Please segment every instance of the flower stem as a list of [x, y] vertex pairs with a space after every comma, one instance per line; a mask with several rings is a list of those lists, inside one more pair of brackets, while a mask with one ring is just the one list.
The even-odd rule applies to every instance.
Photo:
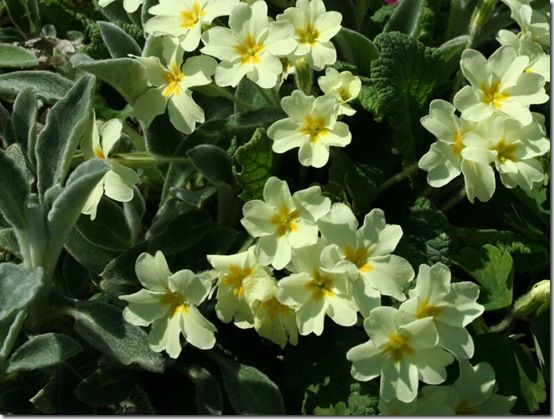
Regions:
[[400, 172], [383, 182], [379, 188], [379, 193], [395, 185], [411, 175], [416, 172], [418, 168], [417, 163], [414, 163], [404, 168], [401, 172]]
[[460, 202], [461, 202], [466, 195], [465, 185], [463, 185], [456, 195], [451, 198], [440, 210], [444, 213], [448, 212], [450, 210]]
[[252, 110], [255, 108], [251, 104], [230, 92], [225, 88], [216, 85], [212, 83], [212, 84], [203, 88], [207, 90], [211, 90], [214, 94], [225, 98], [236, 104], [241, 106], [248, 110]]

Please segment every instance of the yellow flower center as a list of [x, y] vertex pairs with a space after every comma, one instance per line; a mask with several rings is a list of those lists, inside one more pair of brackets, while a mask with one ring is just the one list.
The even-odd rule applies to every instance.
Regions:
[[464, 145], [462, 141], [463, 136], [465, 133], [461, 131], [457, 131], [455, 135], [455, 141], [453, 147], [452, 145], [454, 155], [459, 156], [464, 147]]
[[300, 132], [305, 135], [310, 135], [310, 141], [315, 142], [319, 141], [319, 139], [327, 134], [328, 130], [325, 126], [325, 121], [323, 117], [315, 118], [311, 115], [307, 115], [304, 119], [304, 125], [300, 128]]
[[516, 160], [513, 154], [517, 149], [517, 144], [513, 143], [510, 144], [505, 141], [505, 139], [501, 139], [494, 147], [498, 154], [497, 157], [500, 162], [503, 163], [507, 160], [512, 160], [512, 161]]
[[174, 94], [179, 95], [181, 91], [181, 87], [180, 83], [185, 77], [184, 73], [180, 69], [174, 62], [168, 71], [164, 72], [163, 76], [162, 76], [167, 85], [161, 93], [166, 97], [172, 96]]
[[434, 317], [438, 316], [442, 313], [442, 309], [441, 307], [433, 306], [429, 305], [429, 301], [425, 298], [419, 305], [416, 310], [416, 316], [418, 319], [426, 317]]
[[391, 357], [395, 362], [399, 362], [405, 355], [410, 355], [414, 353], [414, 349], [409, 345], [410, 341], [409, 337], [404, 336], [397, 333], [391, 333], [388, 338], [388, 342], [385, 346], [382, 352]]
[[279, 237], [281, 237], [290, 232], [297, 230], [297, 225], [295, 221], [300, 215], [299, 211], [293, 210], [291, 211], [287, 206], [283, 206], [271, 217], [269, 221], [276, 226], [276, 232]]
[[191, 9], [181, 11], [181, 16], [182, 20], [181, 27], [185, 29], [190, 29], [194, 27], [201, 20], [199, 19], [207, 14], [200, 6], [196, 0], [193, 4]]
[[298, 42], [304, 44], [308, 44], [312, 46], [316, 44], [320, 35], [318, 30], [314, 27], [312, 22], [309, 22], [306, 27], [297, 29], [296, 34], [297, 34]]
[[460, 401], [456, 407], [455, 410], [456, 415], [476, 415], [477, 411], [473, 408], [469, 406], [469, 401], [464, 399], [465, 400]]
[[93, 150], [96, 157], [100, 159], [104, 159], [106, 158], [104, 153], [102, 149], [94, 147]]
[[188, 303], [184, 297], [184, 296], [176, 292], [168, 292], [160, 298], [159, 303], [165, 305], [169, 305], [170, 307], [169, 313], [171, 318], [180, 313], [187, 315], [189, 310], [188, 307]]
[[496, 109], [500, 108], [502, 106], [502, 102], [509, 98], [509, 94], [504, 93], [500, 91], [500, 82], [496, 81], [489, 85], [483, 83], [480, 87], [483, 93], [481, 101], [486, 104], [490, 105]]
[[246, 38], [242, 44], [235, 45], [235, 50], [241, 57], [241, 64], [254, 63], [260, 63], [260, 54], [265, 48], [263, 44], [258, 44], [253, 36], [250, 33]]
[[242, 269], [236, 265], [231, 264], [229, 267], [229, 273], [223, 276], [221, 280], [222, 284], [230, 286], [233, 288], [233, 293], [235, 297], [239, 298], [243, 295], [244, 291], [243, 281], [253, 273], [253, 269], [249, 268]]
[[270, 319], [274, 319], [280, 316], [290, 316], [293, 312], [291, 308], [287, 306], [282, 304], [275, 298], [271, 298], [260, 305], [261, 309], [265, 310], [270, 318]]
[[318, 271], [314, 271], [312, 278], [313, 279], [304, 286], [312, 293], [312, 297], [315, 301], [319, 301], [325, 296], [334, 296], [334, 292], [332, 290], [333, 280], [329, 277], [321, 275]]
[[368, 261], [369, 255], [369, 247], [356, 248], [346, 245], [343, 250], [345, 259], [355, 264], [360, 272], [369, 272], [373, 269], [371, 265]]

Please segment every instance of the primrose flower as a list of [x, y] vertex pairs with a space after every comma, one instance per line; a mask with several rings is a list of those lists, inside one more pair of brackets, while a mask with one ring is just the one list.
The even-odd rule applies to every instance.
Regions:
[[194, 131], [197, 123], [204, 123], [204, 111], [193, 99], [190, 87], [207, 85], [211, 83], [211, 77], [217, 64], [213, 58], [205, 56], [197, 56], [189, 58], [183, 63], [183, 49], [179, 46], [166, 41], [163, 44], [172, 48], [170, 57], [166, 65], [161, 62], [159, 58], [154, 56], [137, 58], [146, 69], [148, 80], [151, 86], [148, 90], [137, 99], [133, 107], [133, 113], [139, 119], [149, 123], [158, 115], [164, 112], [167, 105], [170, 119], [175, 128], [184, 133], [188, 134]]
[[264, 337], [279, 345], [283, 349], [288, 341], [295, 346], [298, 341], [298, 329], [296, 323], [296, 318], [294, 310], [278, 301], [276, 297], [277, 284], [274, 279], [272, 285], [268, 287], [268, 293], [261, 299], [255, 301], [253, 305], [254, 319], [254, 327], [260, 336]]
[[359, 95], [361, 88], [361, 81], [359, 77], [354, 75], [348, 71], [339, 72], [335, 69], [331, 67], [328, 67], [324, 76], [318, 77], [318, 85], [325, 95], [335, 96], [340, 104], [339, 109], [339, 115], [353, 116], [356, 112], [348, 103], [353, 100]]
[[264, 200], [253, 200], [246, 202], [243, 208], [244, 217], [241, 219], [241, 223], [252, 237], [259, 237], [256, 250], [262, 263], [271, 263], [275, 269], [282, 269], [291, 261], [291, 250], [316, 243], [318, 236], [318, 229], [316, 221], [327, 213], [330, 207], [330, 198], [322, 197], [320, 186], [314, 186], [296, 192], [291, 196], [287, 183], [275, 177], [270, 177], [264, 186], [263, 195]]
[[292, 256], [292, 275], [281, 279], [278, 283], [278, 289], [276, 293], [277, 300], [283, 304], [293, 307], [296, 313], [297, 324], [301, 335], [306, 335], [313, 333], [319, 336], [323, 332], [325, 315], [329, 316], [334, 322], [342, 326], [353, 326], [357, 320], [357, 308], [350, 295], [350, 285], [347, 276], [340, 272], [333, 271], [333, 266], [329, 266], [321, 258], [321, 253], [325, 245], [321, 240], [314, 245], [295, 249]]
[[424, 264], [420, 265], [415, 287], [409, 291], [409, 299], [401, 304], [399, 310], [408, 314], [413, 320], [428, 317], [433, 318], [439, 339], [439, 345], [453, 353], [458, 359], [468, 359], [473, 356], [474, 346], [471, 336], [465, 327], [483, 313], [484, 307], [477, 303], [480, 288], [475, 284], [468, 282], [450, 283], [451, 279], [450, 271], [447, 266], [438, 263], [430, 267]]
[[322, 258], [328, 260], [330, 265], [335, 265], [335, 269], [349, 274], [353, 281], [353, 296], [360, 312], [364, 317], [368, 315], [369, 311], [380, 304], [380, 295], [388, 295], [402, 302], [406, 298], [403, 292], [402, 287], [412, 280], [415, 275], [409, 262], [398, 256], [392, 254], [402, 236], [402, 228], [398, 225], [386, 224], [383, 211], [379, 209], [374, 209], [364, 217], [364, 225], [358, 229], [359, 224], [351, 209], [343, 203], [334, 203], [329, 213], [318, 222], [322, 237], [330, 244], [323, 252]]
[[535, 73], [540, 75], [544, 78], [546, 82], [550, 82], [550, 54], [546, 54], [541, 46], [537, 43], [533, 41], [531, 32], [519, 36], [508, 30], [499, 30], [497, 37], [498, 42], [502, 45], [510, 45], [517, 51], [519, 55], [524, 55], [529, 57], [529, 63], [523, 71], [527, 73]]
[[444, 382], [447, 376], [445, 367], [455, 359], [450, 354], [441, 348], [436, 346], [438, 342], [438, 336], [431, 317], [414, 320], [407, 319], [405, 314], [392, 307], [383, 306], [374, 308], [364, 322], [364, 327], [371, 340], [348, 350], [346, 355], [347, 359], [353, 362], [351, 373], [354, 378], [361, 381], [368, 381], [380, 376], [380, 397], [387, 401], [395, 399], [408, 403], [416, 399], [418, 387], [418, 380], [434, 385]]
[[486, 134], [482, 137], [475, 133], [468, 135], [466, 141], [466, 146], [462, 152], [462, 158], [487, 165], [493, 163], [500, 174], [501, 181], [506, 187], [511, 188], [518, 186], [524, 190], [528, 191], [532, 190], [535, 184], [543, 181], [544, 177], [543, 165], [535, 158], [548, 152], [550, 148], [550, 141], [544, 137], [544, 131], [539, 123], [533, 122], [528, 125], [523, 126], [516, 120], [499, 117], [490, 122]]
[[427, 386], [422, 389], [422, 399], [436, 399], [438, 396], [444, 402], [443, 406], [450, 408], [457, 415], [489, 415], [502, 416], [509, 415], [516, 401], [516, 396], [503, 396], [493, 393], [495, 382], [495, 373], [490, 364], [483, 362], [473, 366], [467, 360], [459, 360], [459, 377], [452, 386]]
[[86, 159], [97, 158], [105, 160], [110, 164], [111, 168], [93, 190], [89, 196], [82, 210], [83, 214], [90, 215], [91, 220], [96, 219], [97, 208], [103, 194], [116, 201], [121, 202], [127, 202], [132, 200], [134, 193], [133, 186], [138, 182], [139, 178], [135, 171], [122, 165], [115, 161], [109, 158], [109, 154], [115, 144], [121, 138], [122, 124], [118, 119], [111, 119], [103, 124], [100, 129], [100, 135], [96, 122], [92, 124], [92, 130], [90, 138], [90, 144], [83, 143], [81, 146], [83, 153]]
[[336, 51], [334, 45], [330, 40], [340, 31], [341, 27], [342, 16], [339, 12], [333, 11], [327, 12], [323, 0], [297, 0], [296, 7], [291, 7], [285, 10], [283, 14], [277, 15], [277, 22], [288, 22], [294, 26], [297, 47], [294, 51], [293, 55], [297, 58], [304, 58], [310, 66], [317, 70], [321, 70], [327, 65], [333, 64], [336, 60]]
[[240, 2], [237, 0], [183, 0], [179, 2], [172, 0], [160, 0], [159, 4], [152, 7], [147, 11], [154, 17], [147, 21], [144, 26], [145, 32], [153, 34], [154, 36], [165, 35], [169, 35], [179, 39], [179, 44], [186, 51], [192, 51], [196, 49], [200, 43], [202, 27], [205, 25], [210, 25], [215, 18], [229, 15], [234, 7]]
[[524, 125], [531, 123], [532, 117], [528, 107], [532, 104], [540, 104], [545, 102], [549, 99], [544, 90], [545, 80], [541, 75], [523, 72], [529, 66], [529, 57], [518, 54], [512, 46], [502, 46], [494, 52], [488, 60], [479, 52], [471, 49], [466, 50], [462, 53], [461, 68], [466, 79], [470, 82], [470, 86], [463, 87], [454, 97], [454, 104], [461, 112], [463, 118], [472, 121], [482, 121], [494, 114], [507, 116], [518, 120]]
[[[134, 13], [139, 7], [139, 6], [143, 4], [143, 0], [123, 0], [123, 7], [126, 12], [130, 13]], [[116, 0], [99, 0], [97, 4], [101, 7], [105, 7], [109, 5], [115, 1]]]
[[269, 127], [267, 134], [273, 141], [272, 150], [277, 153], [283, 153], [299, 146], [298, 156], [300, 163], [304, 166], [323, 167], [329, 160], [329, 147], [334, 146], [344, 147], [351, 142], [351, 134], [347, 124], [336, 121], [339, 114], [339, 105], [333, 96], [322, 96], [317, 98], [305, 95], [302, 91], [296, 89], [290, 96], [281, 99], [281, 105], [288, 117], [275, 122]]
[[159, 251], [153, 256], [147, 253], [142, 253], [138, 258], [135, 265], [135, 271], [140, 282], [144, 288], [133, 294], [118, 297], [130, 303], [123, 311], [124, 318], [130, 323], [137, 326], [146, 326], [152, 324], [148, 340], [150, 347], [157, 352], [165, 351], [173, 358], [177, 358], [181, 351], [180, 335], [182, 334], [187, 342], [200, 349], [211, 349], [215, 343], [215, 326], [204, 317], [196, 307], [206, 299], [211, 287], [210, 283], [188, 270], [182, 270], [172, 274], [169, 270], [163, 253]]
[[517, 22], [521, 30], [520, 36], [530, 35], [534, 42], [536, 42], [546, 47], [550, 48], [550, 37], [549, 12], [546, 10], [534, 9], [531, 5], [529, 1], [523, 0], [501, 0], [511, 9], [511, 18]]
[[461, 173], [461, 165], [462, 161], [461, 152], [464, 147], [464, 138], [466, 134], [476, 128], [476, 123], [468, 121], [455, 115], [456, 110], [454, 106], [448, 102], [438, 99], [431, 102], [428, 116], [421, 117], [421, 124], [439, 140], [432, 144], [429, 151], [421, 157], [418, 163], [419, 168], [428, 172], [427, 179], [429, 185], [436, 188], [444, 186]]
[[260, 264], [255, 255], [254, 247], [250, 247], [248, 250], [234, 255], [208, 255], [207, 259], [219, 274], [216, 298], [216, 314], [221, 321], [228, 323], [234, 319], [234, 324], [240, 328], [249, 328], [254, 326], [254, 320], [251, 305], [257, 300], [262, 300], [270, 292], [273, 281], [270, 270]]
[[283, 66], [279, 58], [287, 56], [295, 47], [296, 43], [293, 37], [293, 28], [290, 24], [283, 22], [270, 22], [267, 15], [267, 4], [261, 0], [255, 2], [251, 5], [240, 3], [232, 9], [229, 20], [229, 29], [221, 27], [214, 27], [203, 33], [202, 38], [205, 45], [200, 51], [204, 54], [213, 56], [223, 61], [215, 69], [215, 81], [220, 86], [236, 86], [244, 76], [263, 88], [271, 88], [275, 86], [283, 71]]

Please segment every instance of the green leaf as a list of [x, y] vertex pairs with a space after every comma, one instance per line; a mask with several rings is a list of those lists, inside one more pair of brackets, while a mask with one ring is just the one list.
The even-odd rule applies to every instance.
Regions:
[[[256, 86], [254, 82], [245, 77], [239, 83], [236, 88], [235, 95], [249, 104], [254, 108], [257, 109], [267, 106], [267, 101], [262, 95], [259, 90]], [[245, 112], [249, 110], [241, 105], [235, 102], [234, 107], [236, 113]]]
[[197, 365], [187, 365], [184, 371], [194, 384], [195, 388], [195, 400], [199, 415], [222, 415], [223, 401], [220, 386], [209, 371], [202, 367]]
[[10, 316], [15, 312], [27, 306], [33, 299], [39, 290], [43, 280], [43, 274], [41, 268], [34, 272], [30, 273], [20, 265], [16, 265], [11, 263], [4, 263], [0, 265], [0, 321]]
[[18, 29], [25, 34], [29, 35], [38, 33], [40, 26], [40, 20], [38, 6], [36, 0], [5, 0], [3, 3], [8, 12], [10, 19], [17, 28]]
[[148, 83], [145, 69], [136, 59], [128, 58], [118, 58], [96, 61], [86, 57], [81, 56], [74, 60], [74, 65], [78, 68], [95, 75], [101, 80], [110, 84], [131, 106], [139, 96], [147, 89]]
[[14, 101], [11, 121], [16, 140], [22, 145], [24, 149], [28, 151], [28, 157], [34, 159], [34, 147], [36, 140], [36, 122], [38, 110], [37, 96], [32, 88], [28, 88], [21, 91]]
[[147, 246], [146, 242], [141, 242], [130, 249], [124, 252], [108, 263], [103, 271], [100, 275], [102, 279], [100, 283], [100, 288], [113, 299], [117, 299], [121, 295], [131, 294], [139, 290], [141, 286], [136, 277], [135, 270], [135, 262], [140, 254], [147, 251]]
[[6, 251], [20, 258], [21, 258], [21, 255], [15, 231], [13, 228], [4, 228], [0, 230], [0, 251]]
[[0, 343], [0, 359], [4, 360], [8, 357], [16, 342], [24, 321], [25, 321], [27, 314], [26, 310], [13, 311], [10, 316], [8, 316], [0, 320]]
[[254, 133], [251, 139], [245, 144], [237, 148], [235, 152], [234, 157], [238, 163], [238, 167], [234, 165], [233, 170], [235, 178], [242, 191], [240, 197], [245, 201], [262, 198], [263, 189], [266, 182], [272, 175], [275, 170], [275, 163], [274, 154], [272, 150], [272, 142], [267, 136], [264, 129], [258, 128]]
[[110, 22], [99, 21], [97, 23], [100, 29], [101, 35], [109, 51], [112, 58], [127, 58], [129, 54], [139, 56], [141, 55], [141, 48], [131, 36], [127, 34], [124, 30]]
[[358, 74], [364, 76], [370, 76], [371, 72], [370, 65], [371, 61], [377, 59], [379, 55], [379, 52], [374, 44], [370, 40], [360, 33], [351, 29], [343, 27], [333, 40], [338, 45], [339, 51], [339, 55], [343, 60], [355, 65], [358, 70]]
[[94, 77], [86, 75], [78, 80], [72, 88], [68, 91], [67, 95], [53, 106], [48, 114], [45, 127], [38, 137], [36, 149], [38, 188], [41, 197], [52, 186], [57, 183], [62, 183], [66, 175], [79, 142], [91, 110], [91, 100], [95, 82]]
[[201, 174], [205, 176], [208, 181], [216, 186], [222, 183], [225, 183], [230, 185], [234, 183], [234, 178], [232, 172], [232, 160], [226, 151], [217, 146], [209, 144], [201, 144], [187, 151], [187, 155], [195, 167]]
[[81, 402], [75, 395], [75, 388], [81, 381], [81, 377], [73, 368], [66, 364], [62, 364], [58, 367], [57, 382], [57, 395], [56, 402], [58, 413], [64, 415], [77, 415], [96, 414], [96, 408], [86, 403]]
[[146, 370], [159, 373], [164, 371], [164, 361], [162, 355], [151, 350], [148, 344], [147, 335], [143, 330], [125, 321], [120, 310], [110, 305], [97, 302], [82, 302], [76, 307], [70, 310], [69, 314], [75, 319], [74, 330], [86, 341], [95, 348], [115, 361], [123, 365], [137, 364]]
[[460, 54], [467, 44], [469, 40], [469, 35], [462, 35], [455, 38], [450, 39], [442, 44], [437, 48], [437, 52], [441, 55], [443, 60], [446, 62]]
[[420, 25], [423, 14], [425, 0], [411, 0], [409, 1], [400, 1], [396, 7], [392, 15], [385, 25], [383, 32], [388, 32], [397, 31], [405, 33], [413, 38], [417, 37], [420, 31]]
[[[167, 112], [158, 116], [152, 121], [148, 127], [144, 128], [144, 136], [147, 150], [152, 153], [157, 155], [171, 157], [175, 154], [183, 139], [183, 134], [176, 130], [176, 129], [170, 121]], [[191, 136], [196, 135], [193, 132]]]
[[97, 159], [93, 159], [80, 164], [69, 177], [65, 186], [59, 195], [56, 197], [48, 214], [48, 228], [50, 240], [49, 247], [49, 260], [56, 260], [64, 244], [66, 239], [76, 223], [87, 200], [91, 192], [109, 169], [109, 166], [104, 161]]
[[537, 316], [532, 318], [530, 324], [530, 328], [534, 346], [537, 357], [542, 368], [543, 374], [546, 380], [550, 383], [550, 363], [551, 351], [550, 353], [551, 345], [551, 323], [549, 310], [546, 310]]
[[212, 357], [216, 362], [221, 370], [224, 386], [232, 406], [237, 414], [242, 415], [281, 415], [285, 413], [282, 396], [276, 384], [260, 371], [253, 367], [241, 364], [218, 354], [212, 352]]
[[130, 371], [115, 367], [104, 367], [95, 371], [80, 382], [74, 391], [77, 398], [84, 402], [94, 406], [107, 406], [113, 404], [118, 403], [127, 398], [135, 383], [133, 375]]
[[527, 414], [535, 412], [539, 407], [539, 403], [546, 401], [545, 383], [542, 375], [529, 355], [528, 348], [502, 333], [491, 333], [489, 334], [481, 334], [474, 337], [475, 349], [475, 354], [472, 360], [472, 364], [483, 361], [490, 363], [494, 369], [498, 388], [498, 393], [506, 396], [513, 395], [517, 396], [517, 401], [513, 409], [513, 413], [520, 414]]
[[30, 185], [28, 184], [22, 171], [16, 164], [4, 151], [0, 150], [0, 178], [10, 181], [3, 182], [3, 189], [0, 195], [0, 211], [7, 222], [17, 229], [24, 229], [26, 224], [26, 219], [24, 211], [24, 206], [30, 191]]
[[0, 44], [0, 68], [21, 68], [34, 67], [38, 65], [38, 60], [34, 54], [26, 49], [15, 45], [9, 44]]
[[72, 81], [56, 73], [40, 70], [34, 70], [32, 71], [18, 71], [2, 74], [0, 74], [0, 94], [12, 96], [15, 96], [25, 89], [32, 88], [39, 97], [48, 103], [52, 103], [62, 98], [73, 85]]
[[66, 335], [55, 333], [48, 333], [40, 335], [34, 336], [14, 351], [9, 360], [7, 372], [11, 373], [24, 370], [33, 370], [57, 365], [81, 352], [83, 348], [75, 340]]
[[379, 185], [384, 181], [382, 172], [378, 169], [363, 163], [351, 160], [343, 153], [339, 151], [334, 151], [329, 171], [329, 184], [325, 190], [331, 190], [340, 189], [342, 193], [350, 198], [351, 206], [355, 214], [364, 215], [370, 211], [372, 202], [376, 197], [379, 191]]
[[268, 126], [275, 121], [286, 117], [286, 115], [281, 108], [263, 108], [261, 109], [253, 110], [240, 113], [236, 113], [230, 116], [226, 120], [226, 129], [232, 133], [249, 132], [254, 130], [261, 126]]
[[476, 280], [481, 285], [482, 291], [479, 297], [479, 302], [485, 306], [485, 310], [495, 310], [509, 306], [512, 302], [513, 261], [509, 253], [502, 251], [496, 247], [488, 244], [483, 246], [478, 250], [467, 247], [463, 248], [459, 255], [451, 257], [459, 266]]
[[401, 32], [386, 32], [376, 37], [375, 42], [380, 50], [379, 58], [371, 62], [371, 77], [368, 85], [373, 87], [373, 91], [378, 101], [376, 106], [372, 104], [369, 108], [377, 108], [376, 118], [385, 118], [393, 130], [392, 141], [401, 153], [405, 163], [409, 164], [416, 161], [418, 157], [428, 150], [428, 144], [420, 139], [425, 137], [419, 121], [423, 115], [429, 99], [443, 71], [444, 64], [440, 56], [435, 49], [427, 47], [418, 41]]

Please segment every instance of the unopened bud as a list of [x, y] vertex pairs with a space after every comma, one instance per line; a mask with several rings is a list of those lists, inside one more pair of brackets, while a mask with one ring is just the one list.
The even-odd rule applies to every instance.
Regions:
[[550, 280], [543, 280], [533, 285], [530, 291], [529, 291], [518, 299], [514, 305], [514, 312], [516, 315], [533, 316], [541, 314], [544, 311], [549, 309], [550, 305]]

